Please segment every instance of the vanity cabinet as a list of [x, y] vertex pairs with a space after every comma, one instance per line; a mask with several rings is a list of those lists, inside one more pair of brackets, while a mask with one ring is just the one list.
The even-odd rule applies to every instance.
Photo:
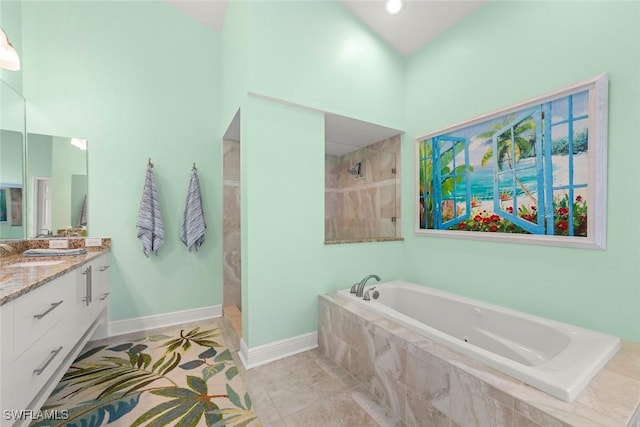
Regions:
[[38, 411], [59, 382], [61, 378], [101, 323], [106, 323], [109, 288], [108, 276], [109, 260], [107, 252], [86, 263], [77, 267], [29, 292], [0, 306], [0, 409], [0, 426], [27, 425], [32, 421], [28, 411], [21, 421], [16, 418], [16, 413], [21, 410]]
[[69, 275], [65, 275], [13, 301], [14, 307], [14, 373], [16, 382], [14, 388], [14, 408], [27, 408], [32, 399], [54, 373], [56, 369], [62, 362], [73, 346], [73, 339], [64, 323], [65, 314], [69, 311], [71, 300], [70, 290], [73, 280]]

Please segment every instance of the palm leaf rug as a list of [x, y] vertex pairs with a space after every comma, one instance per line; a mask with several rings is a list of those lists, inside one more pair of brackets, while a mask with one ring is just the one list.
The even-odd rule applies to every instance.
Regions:
[[209, 323], [204, 328], [198, 327], [179, 329], [166, 333], [90, 348], [79, 355], [44, 405], [43, 410], [68, 410], [68, 419], [63, 421], [42, 420], [31, 426], [69, 426], [96, 427], [105, 425], [120, 426], [142, 426], [157, 427], [170, 425], [187, 426], [235, 427], [260, 426], [250, 399], [229, 351], [224, 344], [221, 332], [215, 324]]

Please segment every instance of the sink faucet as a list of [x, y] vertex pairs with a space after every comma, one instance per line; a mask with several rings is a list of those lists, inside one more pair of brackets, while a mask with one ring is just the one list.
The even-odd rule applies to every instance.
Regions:
[[364, 292], [364, 288], [366, 284], [366, 283], [369, 279], [374, 278], [378, 281], [382, 281], [380, 277], [374, 274], [373, 275], [369, 275], [363, 278], [359, 284], [358, 285], [356, 293], [356, 297], [363, 297]]
[[[51, 231], [43, 228], [43, 229], [40, 230], [39, 234], [36, 235], [36, 238], [45, 237], [51, 236]], [[43, 231], [46, 231], [46, 233], [43, 233]]]

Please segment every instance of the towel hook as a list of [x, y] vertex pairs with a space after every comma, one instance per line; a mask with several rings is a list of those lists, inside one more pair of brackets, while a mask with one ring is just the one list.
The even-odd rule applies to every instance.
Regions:
[[193, 164], [192, 170], [197, 170], [195, 161]]
[[148, 166], [152, 167], [154, 166], [152, 162], [151, 163], [151, 158], [149, 158], [148, 161]]

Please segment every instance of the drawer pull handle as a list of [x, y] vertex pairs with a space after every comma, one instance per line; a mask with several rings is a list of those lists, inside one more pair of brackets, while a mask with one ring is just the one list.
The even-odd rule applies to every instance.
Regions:
[[82, 274], [86, 276], [85, 287], [85, 297], [81, 300], [86, 303], [85, 304], [87, 307], [92, 301], [92, 267], [93, 266], [89, 265]]
[[100, 300], [104, 300], [109, 296], [110, 292], [109, 292], [102, 294], [102, 298], [101, 296]]
[[44, 312], [43, 313], [34, 315], [34, 318], [37, 319], [41, 319], [61, 304], [63, 303], [63, 300], [59, 300], [61, 301], [55, 303], [51, 303], [51, 306]]
[[111, 265], [104, 265], [106, 266], [101, 266], [99, 269], [99, 271], [103, 271], [107, 270], [110, 266]]
[[58, 349], [54, 350], [52, 350], [49, 357], [45, 363], [43, 367], [34, 370], [33, 373], [37, 375], [41, 375], [42, 373], [48, 366], [63, 348], [61, 345]]

